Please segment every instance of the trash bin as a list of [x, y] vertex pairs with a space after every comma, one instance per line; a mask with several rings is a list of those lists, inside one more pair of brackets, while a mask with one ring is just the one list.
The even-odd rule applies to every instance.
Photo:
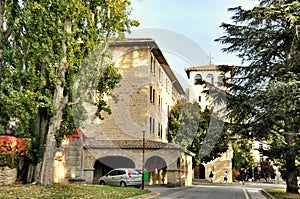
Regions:
[[144, 176], [143, 180], [144, 178], [144, 182], [148, 182], [149, 178], [149, 173], [146, 169], [144, 172], [143, 178]]

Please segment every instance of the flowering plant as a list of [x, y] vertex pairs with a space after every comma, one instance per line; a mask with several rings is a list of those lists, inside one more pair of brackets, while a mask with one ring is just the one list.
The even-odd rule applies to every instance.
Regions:
[[25, 155], [28, 151], [28, 146], [30, 142], [30, 139], [28, 138], [19, 138], [12, 136], [0, 136], [0, 153], [5, 154], [12, 154]]
[[11, 168], [15, 168], [18, 166], [18, 162], [20, 158], [20, 156], [24, 156], [28, 151], [28, 147], [30, 143], [31, 139], [27, 138], [19, 138], [12, 136], [0, 136], [0, 166], [7, 166]]

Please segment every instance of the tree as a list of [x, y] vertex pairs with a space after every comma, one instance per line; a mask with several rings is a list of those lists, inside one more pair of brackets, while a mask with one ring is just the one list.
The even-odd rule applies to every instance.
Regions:
[[229, 53], [237, 53], [245, 66], [221, 66], [219, 69], [225, 72], [234, 71], [234, 76], [229, 78], [226, 84], [228, 88], [227, 103], [229, 123], [227, 125], [233, 134], [241, 134], [245, 137], [250, 137], [267, 141], [271, 143], [271, 151], [277, 151], [274, 157], [284, 160], [284, 168], [286, 169], [287, 183], [286, 191], [290, 193], [298, 193], [296, 159], [299, 158], [300, 142], [299, 132], [300, 112], [299, 106], [300, 82], [299, 66], [300, 62], [300, 47], [299, 32], [300, 18], [299, 14], [300, 10], [300, 2], [293, 0], [261, 0], [259, 5], [250, 10], [245, 10], [240, 7], [228, 9], [235, 13], [232, 17], [234, 24], [222, 23], [221, 27], [225, 30], [225, 35], [215, 40], [227, 45], [223, 50]]
[[[169, 117], [169, 122], [168, 126], [169, 128], [168, 141], [179, 145], [196, 154], [193, 158], [193, 167], [197, 164], [204, 162], [208, 162], [220, 156], [224, 152], [228, 149], [228, 143], [229, 139], [226, 133], [222, 133], [222, 130], [218, 129], [223, 127], [222, 125], [210, 126], [213, 122], [214, 124], [219, 120], [208, 108], [203, 111], [202, 112], [200, 106], [196, 103], [190, 103], [183, 99], [176, 104], [176, 105], [172, 107]], [[215, 120], [214, 122], [211, 121]]]
[[236, 180], [244, 180], [252, 175], [252, 169], [255, 164], [255, 162], [253, 156], [251, 152], [251, 146], [250, 148], [251, 142], [248, 141], [250, 140], [240, 138], [236, 138], [238, 139], [232, 145], [234, 153], [233, 152], [232, 167], [239, 172], [239, 176], [237, 176]]
[[[1, 85], [0, 104], [1, 108], [0, 123], [3, 127], [0, 131], [4, 133], [4, 127], [12, 118], [18, 121], [16, 133], [19, 137], [28, 137], [32, 138], [34, 148], [32, 148], [30, 159], [37, 168], [31, 167], [32, 171], [37, 171], [34, 180], [38, 180], [43, 185], [52, 184], [52, 171], [56, 146], [63, 135], [62, 128], [74, 133], [75, 125], [73, 115], [79, 115], [83, 117], [75, 120], [79, 121], [84, 118], [84, 114], [74, 114], [74, 110], [84, 113], [84, 109], [78, 103], [84, 97], [90, 97], [90, 89], [79, 89], [83, 86], [97, 90], [98, 100], [93, 102], [98, 106], [97, 114], [101, 117], [101, 111], [110, 111], [102, 97], [102, 96], [109, 93], [120, 79], [120, 75], [109, 60], [108, 50], [108, 40], [115, 38], [121, 38], [124, 32], [129, 30], [131, 26], [138, 26], [138, 21], [128, 19], [130, 12], [129, 6], [131, 1], [124, 0], [120, 1], [107, 0], [95, 1], [67, 0], [59, 1], [38, 0], [36, 1], [0, 1], [0, 71]], [[76, 78], [78, 74], [87, 72], [84, 79]]]

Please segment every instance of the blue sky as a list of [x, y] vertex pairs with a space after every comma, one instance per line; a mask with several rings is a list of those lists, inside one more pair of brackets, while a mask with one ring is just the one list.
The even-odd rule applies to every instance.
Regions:
[[[208, 64], [210, 60], [210, 53], [212, 57], [211, 62], [217, 64], [225, 64], [234, 65], [241, 64], [239, 59], [235, 55], [223, 53], [221, 48], [225, 46], [213, 41], [217, 38], [223, 35], [223, 30], [219, 27], [222, 22], [231, 22], [230, 17], [234, 14], [226, 10], [231, 7], [241, 6], [247, 10], [257, 4], [257, 0], [131, 0], [132, 4], [132, 11], [131, 18], [139, 20], [141, 25], [137, 28], [132, 28], [132, 33], [129, 37], [136, 37], [153, 38], [162, 50], [172, 68], [183, 76], [185, 76], [184, 72], [184, 68], [191, 65], [199, 65]], [[165, 43], [167, 39], [169, 42]]]

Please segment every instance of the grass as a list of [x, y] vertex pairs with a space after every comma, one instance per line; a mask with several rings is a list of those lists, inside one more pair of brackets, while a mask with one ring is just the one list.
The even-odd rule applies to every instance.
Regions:
[[286, 190], [285, 189], [273, 188], [268, 188], [270, 189], [265, 189], [265, 191], [266, 191], [270, 194], [276, 199], [300, 199], [300, 194], [296, 194], [286, 193]]
[[50, 199], [124, 199], [151, 192], [148, 190], [143, 190], [135, 188], [129, 187], [121, 187], [93, 185], [85, 185], [71, 184], [69, 185], [59, 185], [49, 186], [27, 185], [16, 185], [0, 186], [0, 199], [35, 199], [37, 198]]

